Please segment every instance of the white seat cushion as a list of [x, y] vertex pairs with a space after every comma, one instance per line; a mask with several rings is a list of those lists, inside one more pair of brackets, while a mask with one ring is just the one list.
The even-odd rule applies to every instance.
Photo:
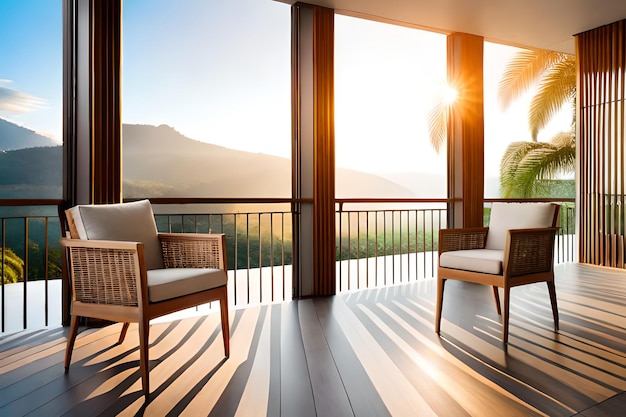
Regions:
[[496, 202], [492, 204], [491, 211], [489, 229], [485, 249], [492, 249], [503, 250], [506, 244], [507, 232], [512, 229], [541, 228], [548, 227], [552, 227], [556, 205], [549, 203], [504, 203]]
[[447, 268], [465, 270], [476, 272], [500, 275], [502, 274], [502, 268], [504, 251], [491, 249], [474, 249], [470, 250], [462, 250], [445, 252], [440, 255], [439, 262], [439, 266]]
[[220, 269], [196, 268], [169, 268], [165, 269], [157, 269], [147, 271], [148, 293], [150, 302], [158, 302], [218, 287], [226, 284], [228, 279], [225, 271]]
[[93, 240], [106, 240], [140, 242], [144, 244], [144, 257], [147, 269], [159, 269], [164, 267], [161, 246], [151, 205], [149, 200], [119, 204], [79, 205], [69, 209], [73, 219], [80, 239]]

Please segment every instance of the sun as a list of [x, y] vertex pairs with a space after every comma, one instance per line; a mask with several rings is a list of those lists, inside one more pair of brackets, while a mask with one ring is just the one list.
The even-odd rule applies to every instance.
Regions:
[[442, 94], [443, 100], [444, 103], [450, 105], [454, 103], [458, 97], [458, 90], [453, 87], [449, 85], [445, 85], [443, 88]]

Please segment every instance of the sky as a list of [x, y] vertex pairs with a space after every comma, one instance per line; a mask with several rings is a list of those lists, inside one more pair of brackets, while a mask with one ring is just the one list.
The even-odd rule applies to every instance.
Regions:
[[[190, 138], [241, 150], [290, 157], [291, 126], [290, 5], [270, 0], [124, 0], [123, 7], [122, 119], [124, 123], [158, 125], [167, 124]], [[445, 85], [445, 35], [337, 15], [335, 23], [336, 34], [335, 55], [336, 162], [338, 166], [370, 172], [396, 172], [413, 171], [445, 172], [445, 155], [436, 153], [428, 141], [426, 115]], [[0, 2], [0, 116], [60, 140], [62, 115], [62, 33], [61, 0], [16, 0]], [[530, 140], [526, 119], [528, 97], [518, 101], [505, 113], [495, 102], [495, 87], [500, 74], [515, 52], [515, 48], [486, 43], [485, 48], [486, 161], [499, 160], [509, 142], [517, 140]], [[571, 111], [567, 109], [539, 138], [546, 140], [569, 125]], [[497, 175], [498, 164], [487, 164], [487, 175]]]
[[24, 0], [0, 1], [0, 117], [43, 134], [61, 142], [62, 132], [62, 0]]

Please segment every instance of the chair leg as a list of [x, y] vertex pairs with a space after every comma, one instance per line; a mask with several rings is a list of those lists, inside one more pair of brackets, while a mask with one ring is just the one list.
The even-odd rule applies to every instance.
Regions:
[[499, 292], [499, 287], [495, 286], [492, 287], [497, 312], [498, 316], [502, 314], [500, 301]]
[[230, 354], [230, 349], [229, 342], [230, 338], [229, 321], [228, 308], [227, 293], [225, 288], [224, 291], [224, 296], [220, 299], [221, 323], [222, 331], [225, 357], [229, 358]]
[[502, 341], [504, 344], [508, 344], [509, 326], [509, 315], [510, 293], [510, 287], [505, 285], [504, 290], [503, 308], [502, 317]]
[[435, 327], [436, 334], [440, 334], [440, 327], [442, 311], [443, 297], [444, 290], [446, 279], [438, 278], [437, 285], [437, 295], [436, 306]]
[[70, 363], [74, 345], [77, 334], [78, 326], [78, 316], [73, 315], [71, 316], [70, 331], [66, 346], [65, 359], [64, 363], [65, 373], [67, 374], [69, 370]]
[[554, 281], [547, 281], [547, 284], [550, 298], [553, 316], [554, 322], [554, 330], [557, 331], [559, 330], [559, 318], [557, 306], [557, 302], [555, 286]]
[[142, 386], [146, 400], [148, 399], [149, 395], [149, 362], [148, 358], [149, 338], [149, 322], [142, 317], [141, 317], [139, 321], [140, 363], [140, 369], [142, 382]]
[[125, 338], [127, 331], [129, 327], [130, 323], [126, 322], [123, 325], [118, 341], [118, 344], [122, 344]]

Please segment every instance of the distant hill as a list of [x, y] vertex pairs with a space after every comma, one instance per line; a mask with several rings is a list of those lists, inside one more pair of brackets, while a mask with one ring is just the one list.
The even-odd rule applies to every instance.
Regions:
[[413, 171], [409, 171], [408, 166], [406, 172], [392, 173], [381, 173], [380, 175], [387, 179], [396, 183], [406, 188], [409, 194], [405, 197], [420, 198], [446, 198], [447, 192], [446, 176], [442, 174], [429, 173]]
[[[224, 197], [291, 197], [291, 163], [288, 159], [264, 154], [239, 151], [190, 139], [168, 126], [131, 125], [126, 123], [123, 127], [123, 144], [124, 186], [125, 197]], [[0, 150], [0, 198], [62, 198], [62, 146], [40, 146], [14, 150]], [[408, 188], [376, 175], [349, 170], [338, 169], [337, 195], [344, 198], [357, 197], [411, 197], [414, 193]], [[0, 138], [40, 136], [29, 130], [0, 119]], [[41, 136], [40, 144], [45, 143], [50, 139]], [[2, 140], [0, 146], [5, 146], [9, 141]]]
[[0, 151], [0, 198], [47, 198], [56, 199], [62, 197], [62, 146], [53, 147], [38, 147], [8, 151]]
[[[164, 197], [192, 197], [196, 196], [221, 197], [289, 197], [291, 193], [291, 163], [289, 159], [258, 153], [240, 151], [198, 141], [186, 137], [167, 125], [157, 126], [124, 124], [123, 129], [123, 160], [125, 183], [125, 196], [132, 197], [146, 196], [145, 190], [149, 189]], [[407, 197], [413, 194], [407, 188], [379, 176], [355, 171], [339, 169], [337, 173], [338, 181], [336, 188], [337, 195], [347, 198], [352, 197]]]
[[0, 151], [16, 150], [21, 149], [37, 147], [43, 147], [58, 146], [59, 144], [52, 139], [37, 133], [29, 129], [20, 126], [0, 118]]

